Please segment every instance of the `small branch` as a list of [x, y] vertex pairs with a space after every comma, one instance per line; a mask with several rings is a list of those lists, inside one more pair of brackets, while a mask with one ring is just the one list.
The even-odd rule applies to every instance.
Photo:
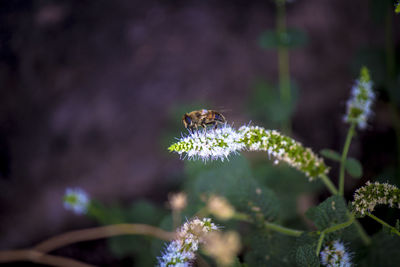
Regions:
[[343, 150], [340, 164], [339, 183], [339, 195], [343, 196], [344, 192], [344, 184], [345, 168], [345, 164], [347, 157], [348, 151], [350, 146], [351, 140], [355, 132], [355, 124], [356, 123], [352, 122], [347, 134]]
[[395, 227], [391, 226], [387, 223], [370, 213], [367, 213], [367, 217], [368, 216], [378, 222], [384, 226], [389, 228], [390, 230], [391, 228], [391, 232], [393, 232], [399, 236], [400, 236], [400, 233]]
[[147, 225], [141, 224], [117, 224], [113, 225], [91, 228], [68, 232], [51, 238], [38, 244], [34, 248], [35, 250], [43, 252], [48, 252], [67, 245], [78, 242], [98, 239], [121, 235], [127, 235], [136, 234], [147, 235], [155, 237], [164, 240], [169, 240], [173, 239], [174, 235], [173, 233], [167, 232], [159, 228]]
[[365, 231], [364, 229], [358, 220], [357, 219], [354, 221], [355, 227], [356, 227], [359, 234], [365, 245], [370, 245], [371, 243], [371, 239]]
[[332, 182], [327, 175], [323, 174], [319, 176], [324, 183], [332, 194], [335, 195], [339, 194], [338, 193], [338, 191], [334, 184]]
[[335, 225], [331, 227], [327, 228], [320, 233], [320, 237], [318, 243], [316, 251], [316, 255], [319, 256], [319, 255], [322, 245], [323, 240], [326, 234], [340, 230], [345, 228], [349, 226], [353, 223], [355, 219], [354, 216], [351, 216], [349, 220], [349, 221], [339, 224]]
[[0, 263], [19, 261], [28, 261], [40, 264], [62, 267], [72, 267], [70, 266], [79, 267], [94, 267], [91, 265], [75, 260], [59, 256], [50, 255], [30, 249], [24, 250], [12, 250], [0, 251]]
[[323, 240], [325, 236], [325, 232], [323, 232], [325, 231], [321, 232], [318, 242], [316, 252], [317, 257], [319, 257], [319, 255], [322, 245]]
[[[264, 224], [264, 225], [267, 229], [271, 230], [287, 235], [296, 237], [300, 236], [303, 232], [303, 231], [289, 228], [273, 223], [265, 221]], [[252, 223], [252, 221], [247, 214], [241, 213], [236, 212], [233, 217], [235, 219], [247, 222]]]
[[265, 222], [264, 224], [266, 228], [283, 234], [291, 236], [298, 237], [304, 232], [302, 231], [289, 228], [276, 224], [268, 222]]

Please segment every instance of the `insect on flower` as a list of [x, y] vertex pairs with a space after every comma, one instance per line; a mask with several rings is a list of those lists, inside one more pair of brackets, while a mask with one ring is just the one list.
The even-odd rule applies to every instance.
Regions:
[[213, 110], [201, 109], [203, 110], [198, 110], [183, 114], [182, 121], [185, 127], [186, 128], [193, 133], [195, 127], [197, 131], [199, 127], [203, 127], [205, 130], [208, 125], [214, 125], [216, 130], [218, 124], [222, 124], [226, 122], [225, 118], [220, 112]]

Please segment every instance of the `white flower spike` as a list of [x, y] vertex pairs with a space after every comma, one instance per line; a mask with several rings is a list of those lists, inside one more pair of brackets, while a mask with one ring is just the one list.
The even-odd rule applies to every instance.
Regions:
[[371, 183], [368, 181], [366, 185], [356, 190], [354, 196], [354, 201], [352, 202], [352, 206], [354, 210], [358, 215], [363, 216], [374, 211], [376, 205], [388, 205], [391, 207], [396, 207], [400, 209], [400, 189], [393, 185], [386, 183], [381, 184], [380, 182]]
[[176, 266], [183, 267], [190, 266], [195, 259], [195, 253], [198, 249], [200, 244], [204, 243], [207, 234], [213, 231], [218, 230], [217, 226], [210, 221], [212, 219], [206, 218], [201, 219], [195, 218], [184, 224], [181, 228], [177, 230], [177, 238], [168, 244], [162, 256], [158, 258], [159, 267]]
[[220, 159], [224, 160], [231, 154], [237, 153], [243, 150], [258, 151], [266, 151], [269, 157], [273, 157], [275, 165], [282, 161], [303, 172], [311, 180], [328, 173], [329, 169], [325, 164], [322, 158], [320, 158], [308, 148], [303, 147], [302, 144], [289, 137], [285, 136], [274, 130], [267, 130], [261, 127], [255, 126], [243, 126], [237, 130], [228, 125], [221, 128], [202, 131], [198, 131], [183, 137], [177, 142], [171, 145], [169, 150], [188, 157], [190, 159], [202, 159], [203, 161]]
[[375, 98], [375, 95], [372, 89], [372, 82], [370, 79], [369, 73], [367, 68], [363, 67], [361, 70], [360, 79], [356, 81], [352, 88], [351, 94], [351, 98], [347, 102], [347, 112], [344, 118], [345, 122], [354, 123], [358, 126], [359, 129], [365, 129], [367, 125], [367, 121], [372, 112], [371, 111], [371, 107]]

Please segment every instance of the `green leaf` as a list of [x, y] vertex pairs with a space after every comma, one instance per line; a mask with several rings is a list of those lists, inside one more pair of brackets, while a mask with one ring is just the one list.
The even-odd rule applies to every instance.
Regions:
[[320, 149], [320, 154], [326, 158], [329, 159], [340, 162], [341, 160], [341, 155], [337, 152], [333, 150], [329, 149], [322, 149], [321, 151]]
[[362, 166], [358, 160], [354, 158], [348, 158], [345, 164], [345, 168], [348, 173], [353, 177], [355, 178], [359, 178], [361, 177], [363, 172], [362, 167]]
[[[347, 207], [345, 202], [343, 198], [339, 196], [332, 196], [327, 199], [316, 207], [310, 208], [306, 213], [307, 218], [313, 221], [317, 229], [321, 231], [325, 229], [338, 224], [343, 223], [349, 220], [349, 216], [347, 214]], [[345, 241], [351, 242], [355, 242], [355, 240], [360, 240], [354, 223], [346, 228], [330, 233], [326, 235], [324, 241], [332, 241], [338, 239]]]
[[269, 49], [275, 49], [281, 46], [286, 47], [290, 49], [297, 48], [301, 47], [307, 44], [308, 40], [306, 33], [304, 31], [297, 29], [288, 29], [286, 33], [284, 32], [278, 32], [274, 30], [268, 30], [260, 35], [259, 44], [262, 48]]
[[346, 215], [347, 207], [345, 203], [343, 198], [339, 196], [332, 196], [327, 199], [316, 207], [312, 207], [306, 212], [306, 216], [313, 221], [318, 230], [323, 230], [334, 225], [342, 223], [348, 221], [348, 216]]
[[318, 240], [318, 236], [316, 234], [312, 233], [305, 233], [300, 236], [300, 237], [296, 239], [296, 244], [292, 252], [291, 253], [294, 258], [297, 265], [298, 266], [303, 266], [318, 267], [320, 266], [319, 259], [316, 254], [316, 249]]
[[277, 233], [268, 233], [270, 234], [261, 233], [255, 229], [255, 232], [250, 233], [248, 236], [248, 240], [246, 240], [250, 248], [246, 254], [244, 259], [245, 263], [249, 266], [270, 266], [289, 267], [294, 266], [293, 260], [288, 252], [293, 248], [296, 238], [287, 236]]

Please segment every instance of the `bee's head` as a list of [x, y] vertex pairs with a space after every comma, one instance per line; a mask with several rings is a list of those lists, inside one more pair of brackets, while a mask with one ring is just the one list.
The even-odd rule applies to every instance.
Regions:
[[182, 119], [183, 125], [184, 123], [185, 128], [187, 128], [191, 127], [192, 123], [192, 119], [190, 117], [187, 113], [185, 113]]

